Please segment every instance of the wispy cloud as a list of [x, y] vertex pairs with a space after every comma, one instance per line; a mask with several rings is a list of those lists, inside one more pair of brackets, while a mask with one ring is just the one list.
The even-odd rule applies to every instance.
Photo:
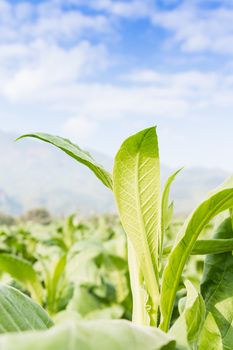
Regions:
[[151, 15], [152, 23], [156, 26], [160, 26], [171, 32], [170, 42], [179, 46], [181, 50], [188, 52], [199, 52], [208, 51], [220, 54], [233, 54], [233, 9], [226, 8], [223, 6], [216, 9], [202, 9], [201, 6], [187, 3], [174, 10], [165, 12], [156, 11]]
[[[63, 86], [66, 89], [75, 82], [87, 78], [91, 73], [94, 77], [96, 73], [105, 68], [108, 63], [105, 48], [101, 45], [93, 46], [88, 42], [84, 41], [74, 47], [67, 50], [56, 45], [49, 45], [42, 41], [38, 41], [26, 46], [21, 45], [17, 46], [11, 45], [5, 48], [6, 53], [0, 56], [0, 60], [5, 66], [5, 70], [2, 75], [3, 79], [3, 83], [0, 90], [5, 98], [16, 101], [18, 100], [31, 102], [31, 99], [36, 100], [40, 98], [44, 100], [43, 95], [48, 101], [47, 97], [54, 94], [54, 89], [58, 89]], [[8, 67], [9, 59], [13, 59], [14, 67]], [[22, 59], [17, 61], [15, 55], [19, 56], [21, 53]]]
[[96, 37], [99, 35], [103, 35], [112, 30], [107, 16], [99, 14], [93, 15], [88, 15], [77, 9], [72, 9], [64, 11], [61, 3], [51, 0], [33, 3], [28, 2], [10, 4], [12, 3], [10, 1], [2, 0], [0, 2], [0, 30], [1, 34], [0, 41], [1, 43], [18, 42], [26, 43], [40, 39], [47, 42], [55, 42], [61, 45], [75, 45], [80, 38], [85, 38]]
[[49, 74], [49, 65], [42, 76], [37, 70], [33, 76], [31, 72], [23, 71], [7, 84], [4, 92], [6, 97], [27, 105], [37, 105], [46, 104], [48, 110], [56, 111], [69, 117], [73, 115], [84, 116], [92, 122], [130, 119], [134, 120], [154, 115], [158, 118], [190, 118], [195, 116], [204, 117], [209, 115], [216, 109], [226, 108], [229, 112], [233, 107], [232, 94], [233, 80], [233, 76], [226, 77], [220, 74], [194, 72], [188, 72], [169, 74], [162, 74], [156, 71], [145, 70], [133, 72], [124, 78], [124, 84], [97, 83], [93, 82], [86, 83], [76, 82], [72, 75], [72, 70], [68, 71], [64, 70], [63, 74], [52, 75], [52, 79], [46, 79], [46, 73]]
[[85, 2], [88, 6], [93, 8], [97, 10], [101, 10], [111, 14], [117, 16], [125, 18], [136, 18], [147, 17], [149, 14], [152, 7], [153, 9], [153, 1], [149, 0], [140, 1], [140, 0], [123, 1], [103, 0], [90, 0], [86, 2], [82, 1], [83, 5]]

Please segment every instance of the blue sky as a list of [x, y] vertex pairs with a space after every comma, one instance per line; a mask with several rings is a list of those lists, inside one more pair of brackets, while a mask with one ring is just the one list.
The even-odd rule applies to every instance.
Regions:
[[232, 171], [233, 123], [233, 0], [121, 0], [58, 0], [32, 1], [0, 0], [0, 129], [7, 131], [13, 131], [18, 134], [34, 131], [42, 131], [59, 134], [70, 138], [85, 147], [91, 148], [113, 155], [125, 137], [143, 128], [157, 124], [160, 143], [160, 150], [162, 162], [173, 167], [186, 166], [196, 166], [217, 167]]

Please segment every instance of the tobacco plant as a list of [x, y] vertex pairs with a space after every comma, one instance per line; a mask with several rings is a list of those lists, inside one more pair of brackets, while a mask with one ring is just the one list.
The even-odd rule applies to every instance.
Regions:
[[[232, 255], [233, 245], [232, 215], [233, 199], [233, 176], [209, 195], [187, 218], [172, 245], [166, 245], [166, 237], [172, 219], [173, 205], [169, 200], [170, 187], [180, 170], [171, 175], [162, 190], [160, 178], [160, 165], [158, 141], [155, 127], [151, 127], [131, 136], [124, 141], [115, 158], [112, 175], [94, 160], [90, 154], [68, 140], [60, 137], [41, 133], [28, 134], [21, 137], [33, 137], [54, 145], [91, 170], [103, 184], [113, 193], [122, 225], [127, 235], [128, 259], [132, 297], [133, 301], [132, 324], [126, 321], [96, 322], [95, 321], [84, 323], [73, 319], [74, 324], [70, 339], [70, 349], [96, 349], [96, 343], [102, 349], [174, 349], [214, 349], [219, 350], [233, 348], [233, 259]], [[68, 340], [65, 335], [71, 331], [68, 323], [55, 326], [55, 331], [46, 331], [40, 345], [40, 349], [66, 349]], [[204, 272], [201, 283], [198, 289], [188, 280], [184, 278], [184, 269], [191, 255], [207, 255], [204, 265]], [[0, 345], [4, 344], [2, 349], [13, 349], [11, 343], [17, 342], [19, 349], [37, 348], [37, 343], [41, 337], [36, 333], [28, 333], [23, 339], [16, 335], [5, 335], [0, 341]], [[223, 211], [228, 214], [211, 239], [203, 240], [198, 239], [205, 227]], [[179, 315], [175, 315], [175, 305], [178, 305]], [[179, 296], [183, 290], [183, 298]]]

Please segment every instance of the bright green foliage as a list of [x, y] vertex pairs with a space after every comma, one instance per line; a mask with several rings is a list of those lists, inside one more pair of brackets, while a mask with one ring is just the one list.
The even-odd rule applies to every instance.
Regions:
[[232, 348], [230, 347], [223, 347], [222, 339], [220, 331], [212, 314], [208, 312], [200, 338], [200, 343], [198, 349], [199, 350], [204, 350], [208, 349], [213, 350], [229, 350]]
[[[54, 222], [47, 226], [29, 223], [21, 224], [17, 227], [0, 227], [0, 249], [8, 251], [6, 258], [4, 253], [0, 253], [0, 263], [2, 254], [4, 254], [0, 270], [0, 277], [5, 282], [12, 284], [21, 290], [29, 292], [32, 298], [44, 306], [49, 313], [54, 315], [58, 312], [67, 308], [72, 309], [79, 313], [82, 318], [92, 318], [98, 315], [107, 318], [131, 318], [131, 299], [128, 272], [126, 238], [119, 221], [116, 217], [106, 215], [102, 217], [94, 217], [87, 220], [81, 220], [73, 217], [72, 225], [67, 223], [71, 221], [70, 217], [63, 221]], [[87, 312], [83, 313], [83, 308], [87, 300], [92, 305]], [[34, 286], [33, 279], [34, 274], [42, 287]], [[34, 292], [41, 294], [40, 301]], [[33, 250], [30, 243], [35, 240]], [[85, 295], [85, 302], [81, 299]], [[21, 231], [26, 233], [21, 235]], [[7, 245], [9, 240], [11, 244]]]
[[75, 214], [71, 215], [66, 219], [66, 221], [63, 236], [63, 240], [68, 251], [70, 249], [75, 242], [75, 237], [76, 227], [74, 223], [75, 215]]
[[[74, 247], [73, 256], [69, 262], [67, 272], [71, 277], [74, 287], [74, 294], [68, 306], [68, 310], [74, 310], [80, 314], [82, 318], [89, 319], [95, 317], [120, 318], [124, 316], [130, 319], [130, 312], [131, 306], [129, 293], [128, 268], [127, 263], [124, 256], [116, 255], [115, 250], [120, 248], [122, 253], [122, 242], [120, 238], [105, 243], [89, 241], [77, 243]], [[125, 239], [123, 242], [123, 248], [125, 248]]]
[[233, 228], [233, 208], [229, 208], [231, 209], [229, 211], [231, 220], [232, 230]]
[[184, 284], [186, 285], [187, 293], [186, 302], [184, 310], [171, 328], [169, 334], [176, 339], [180, 349], [189, 349], [196, 350], [199, 339], [200, 334], [205, 320], [205, 304], [203, 299], [201, 295], [197, 292], [192, 284], [188, 281]]
[[175, 179], [176, 177], [182, 169], [179, 169], [179, 170], [175, 172], [168, 178], [166, 183], [165, 184], [164, 189], [162, 194], [161, 207], [161, 231], [160, 248], [160, 252], [162, 255], [163, 251], [163, 243], [166, 232], [166, 230], [169, 226], [171, 223], [173, 211], [173, 203], [169, 204], [169, 198], [171, 185]]
[[[191, 252], [191, 255], [199, 255], [216, 254], [233, 251], [233, 238], [228, 238], [230, 239], [217, 239], [201, 240], [197, 240]], [[164, 248], [163, 253], [164, 255], [168, 255], [171, 251], [172, 250], [172, 246], [168, 246]]]
[[[157, 312], [159, 295], [158, 264], [158, 249], [160, 233], [160, 169], [157, 137], [155, 128], [150, 128], [130, 137], [124, 142], [116, 156], [115, 160], [113, 176], [113, 187], [115, 198], [117, 203], [121, 221], [126, 232], [134, 248], [137, 259], [150, 297], [152, 301], [152, 308], [155, 313], [155, 317]], [[156, 318], [153, 322], [157, 322]]]
[[204, 202], [202, 202], [186, 221], [179, 237], [177, 243], [169, 256], [167, 265], [164, 271], [162, 283], [160, 308], [161, 312], [161, 329], [166, 331], [168, 330], [171, 317], [176, 294], [180, 281], [182, 272], [186, 262], [190, 254], [199, 235], [206, 225], [219, 213], [232, 207], [233, 201], [233, 177], [212, 193]]
[[[204, 347], [206, 343], [207, 333], [209, 338], [212, 337], [217, 337], [216, 347], [212, 346], [212, 349], [220, 350], [231, 349], [233, 342], [233, 284], [233, 259], [232, 252], [228, 252], [230, 253], [210, 255], [206, 258], [203, 279], [201, 286], [201, 291], [206, 303], [207, 314], [207, 318], [203, 332], [204, 336], [202, 338], [200, 349], [204, 350]], [[215, 236], [216, 238], [225, 239], [233, 237], [233, 232], [230, 218], [227, 218], [220, 226], [217, 231]]]
[[31, 293], [32, 297], [40, 303], [42, 303], [42, 299], [43, 295], [42, 287], [37, 275], [31, 263], [26, 260], [16, 256], [12, 254], [0, 253], [0, 270], [11, 275], [15, 279], [23, 284]]
[[47, 306], [48, 310], [52, 315], [56, 310], [56, 304], [58, 297], [59, 287], [59, 283], [63, 277], [65, 271], [67, 258], [66, 255], [62, 255], [57, 261], [53, 270], [52, 275], [48, 270], [46, 274], [46, 279], [45, 281], [47, 289]]
[[140, 328], [127, 321], [90, 321], [86, 322], [74, 321], [70, 321], [55, 327], [49, 331], [43, 332], [32, 332], [24, 334], [14, 335], [5, 335], [0, 338], [0, 350], [63, 350], [67, 349], [72, 350], [95, 350], [99, 349], [104, 350], [140, 350], [144, 349], [149, 350], [171, 350], [175, 349], [175, 342], [168, 336], [157, 329], [147, 328]]
[[[40, 299], [44, 306], [61, 324], [43, 332], [31, 332], [20, 335], [4, 335], [0, 337], [0, 347], [4, 350], [37, 350], [68, 349], [96, 350], [96, 345], [103, 350], [139, 350], [143, 349], [152, 350], [166, 349], [187, 350], [226, 350], [232, 348], [233, 340], [233, 283], [233, 227], [232, 223], [233, 193], [233, 177], [212, 193], [199, 205], [183, 224], [172, 221], [174, 204], [169, 202], [170, 187], [180, 170], [172, 174], [161, 192], [159, 151], [156, 127], [151, 127], [131, 136], [122, 144], [115, 158], [113, 177], [87, 153], [68, 140], [55, 136], [39, 133], [25, 135], [21, 137], [33, 137], [54, 145], [90, 169], [104, 185], [113, 191], [120, 217], [126, 236], [120, 225], [113, 220], [106, 219], [82, 223], [75, 223], [75, 216], [70, 216], [62, 226], [50, 225], [41, 232], [37, 225], [35, 234], [23, 229], [18, 230], [18, 234], [12, 234], [11, 229], [0, 231], [0, 249], [4, 252], [0, 257], [0, 268], [4, 279], [7, 273], [12, 278], [11, 283], [29, 293], [34, 298]], [[0, 316], [0, 328], [4, 331], [27, 330], [28, 324], [37, 325], [33, 329], [45, 329], [52, 324], [45, 311], [26, 296], [9, 287], [0, 287], [0, 308], [5, 308]], [[216, 220], [221, 221], [220, 212], [226, 218], [230, 211], [230, 217], [222, 223], [213, 239], [213, 233]], [[113, 321], [118, 318], [132, 319], [133, 322]], [[43, 293], [36, 289], [36, 285], [43, 286]], [[200, 282], [204, 264], [204, 274], [200, 289]], [[13, 302], [9, 303], [9, 292]], [[141, 327], [149, 324], [154, 327]], [[176, 344], [170, 337], [176, 338]], [[42, 319], [43, 327], [39, 325]]]
[[18, 140], [22, 138], [29, 137], [36, 138], [49, 143], [57, 147], [76, 160], [91, 169], [95, 174], [102, 182], [103, 184], [111, 189], [112, 187], [112, 182], [111, 175], [100, 165], [93, 159], [89, 152], [83, 150], [78, 146], [74, 144], [67, 139], [62, 138], [58, 136], [55, 136], [43, 133], [34, 133], [32, 134], [28, 134], [21, 136]]
[[13, 332], [17, 332], [29, 330], [42, 330], [50, 327], [54, 324], [43, 309], [29, 298], [14, 288], [0, 284], [0, 333]]
[[148, 298], [148, 294], [144, 285], [143, 284], [143, 275], [138, 263], [134, 248], [131, 242], [128, 239], [128, 259], [130, 278], [130, 282], [133, 302], [132, 317], [132, 321], [137, 324], [142, 325], [146, 325], [150, 324], [150, 318], [148, 314], [147, 308]]

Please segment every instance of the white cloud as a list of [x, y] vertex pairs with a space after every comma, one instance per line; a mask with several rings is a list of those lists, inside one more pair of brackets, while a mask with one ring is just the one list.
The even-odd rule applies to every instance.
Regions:
[[28, 88], [27, 94], [22, 94], [19, 83], [18, 90], [13, 91], [20, 101], [25, 104], [39, 105], [44, 104], [49, 110], [68, 117], [69, 115], [85, 116], [89, 122], [97, 123], [103, 121], [119, 120], [130, 119], [134, 120], [153, 116], [157, 118], [189, 118], [199, 116], [203, 116], [224, 108], [233, 109], [233, 102], [231, 98], [232, 84], [232, 77], [227, 77], [221, 74], [203, 73], [196, 71], [192, 71], [170, 74], [164, 74], [153, 71], [144, 70], [145, 71], [134, 72], [126, 77], [124, 85], [119, 84], [83, 83], [73, 80], [69, 80], [65, 85], [63, 80], [57, 81], [53, 88], [44, 80], [45, 84], [41, 84], [39, 87], [34, 84], [34, 90]]
[[[49, 45], [42, 41], [37, 41], [27, 46], [19, 45], [10, 45], [10, 47], [5, 46], [5, 53], [0, 54], [0, 60], [5, 66], [5, 71], [1, 73], [4, 78], [4, 84], [0, 90], [6, 98], [17, 101], [22, 100], [27, 100], [34, 96], [43, 96], [46, 89], [48, 90], [72, 83], [78, 80], [86, 78], [91, 74], [94, 76], [108, 65], [107, 53], [103, 45], [92, 46], [89, 42], [82, 42], [78, 45], [69, 49], [64, 49], [55, 45]], [[14, 68], [8, 66], [9, 59], [16, 60]], [[18, 60], [21, 54], [23, 58], [22, 61]]]
[[154, 1], [146, 0], [143, 1], [139, 0], [125, 1], [103, 0], [93, 0], [88, 2], [90, 7], [100, 10], [103, 10], [114, 15], [127, 18], [131, 17], [135, 18], [148, 16], [150, 12], [153, 2]]
[[172, 88], [168, 86], [162, 88], [147, 86], [140, 87], [140, 86], [129, 87], [110, 84], [90, 83], [77, 84], [73, 84], [57, 86], [51, 90], [47, 88], [40, 89], [29, 92], [27, 96], [21, 96], [21, 102], [26, 105], [34, 104], [34, 105], [43, 103], [50, 110], [65, 115], [75, 114], [82, 115], [97, 121], [105, 121], [142, 118], [142, 117], [153, 116], [172, 118], [177, 117], [177, 118], [184, 117], [189, 110], [190, 103], [187, 99]]
[[182, 50], [188, 52], [199, 52], [208, 51], [220, 54], [233, 54], [233, 9], [230, 9], [223, 6], [216, 9], [202, 9], [196, 4], [185, 2], [184, 5], [177, 8], [171, 11], [154, 11], [151, 15], [152, 23], [156, 26], [160, 26], [170, 31], [171, 36], [170, 39], [170, 43], [179, 45]]
[[[218, 74], [214, 73], [203, 73], [199, 71], [191, 71], [179, 72], [170, 74], [166, 73], [160, 73], [156, 71], [150, 70], [141, 70], [132, 72], [124, 77], [122, 78], [125, 80], [131, 81], [135, 83], [154, 84], [161, 87], [170, 86], [178, 90], [182, 88], [187, 91], [194, 89], [203, 90], [208, 90], [214, 88], [219, 84], [218, 79], [219, 79]], [[230, 77], [228, 77], [229, 82]]]
[[[70, 43], [77, 42], [78, 39], [87, 39], [93, 36], [103, 40], [103, 36], [110, 37], [116, 34], [116, 20], [120, 18], [134, 19], [141, 18], [147, 18], [155, 26], [159, 26], [165, 29], [169, 32], [168, 42], [172, 45], [178, 45], [184, 52], [202, 52], [207, 50], [212, 52], [229, 54], [233, 54], [233, 7], [228, 5], [226, 1], [222, 1], [221, 6], [215, 9], [206, 8], [202, 8], [203, 2], [192, 0], [186, 0], [172, 10], [161, 10], [154, 0], [147, 0], [143, 1], [139, 0], [122, 1], [108, 0], [67, 0], [66, 4], [74, 4], [76, 7], [67, 11], [63, 11], [64, 1], [60, 0], [49, 0], [32, 4], [27, 2], [12, 4], [8, 1], [0, 0], [0, 42], [23, 42], [34, 41], [39, 39], [47, 42], [64, 43]], [[82, 12], [79, 5], [85, 5], [95, 11], [90, 15]]]
[[[150, 116], [183, 118], [196, 113], [203, 115], [207, 108], [213, 106], [217, 108], [229, 108], [233, 107], [231, 100], [231, 88], [230, 78], [223, 73], [204, 73], [197, 71], [185, 71], [181, 73], [163, 73], [153, 70], [137, 70], [125, 75], [124, 79], [114, 83], [109, 77], [109, 83], [101, 83], [99, 79], [113, 59], [108, 52], [106, 44], [91, 44], [91, 41], [82, 39], [82, 34], [88, 32], [98, 33], [111, 30], [109, 26], [113, 22], [103, 13], [108, 13], [116, 17], [123, 17], [134, 18], [138, 16], [151, 18], [154, 24], [172, 30], [174, 40], [186, 51], [209, 49], [220, 50], [220, 38], [222, 38], [221, 45], [226, 46], [230, 43], [233, 27], [230, 14], [223, 9], [203, 11], [199, 15], [198, 4], [186, 5], [172, 11], [163, 11], [155, 10], [151, 0], [143, 2], [137, 0], [129, 1], [118, 1], [102, 0], [88, 1], [88, 6], [105, 12], [94, 16], [83, 14], [80, 10], [74, 9], [67, 11], [62, 10], [63, 2], [59, 0], [52, 0], [32, 5], [25, 3], [13, 5], [6, 1], [0, 0], [0, 29], [3, 34], [0, 38], [0, 96], [10, 103], [17, 103], [22, 105], [39, 106], [43, 105], [47, 111], [55, 111], [67, 117], [74, 116], [83, 116], [94, 125], [96, 121], [117, 120], [127, 118], [135, 119]], [[69, 45], [64, 45], [61, 41], [69, 42], [75, 38], [75, 42]], [[79, 4], [84, 2], [81, 0], [68, 0]]]
[[25, 26], [24, 31], [29, 34], [33, 37], [40, 37], [52, 40], [56, 39], [58, 41], [64, 42], [72, 40], [76, 41], [81, 35], [88, 37], [91, 33], [96, 35], [97, 33], [102, 34], [106, 32], [110, 29], [108, 21], [106, 17], [100, 15], [94, 16], [89, 16], [85, 15], [78, 11], [70, 11], [65, 13], [61, 10], [54, 11], [54, 9], [52, 13], [50, 12], [44, 16], [39, 17], [36, 23], [32, 23], [28, 26]]
[[71, 9], [68, 11], [63, 11], [64, 2], [60, 2], [55, 0], [49, 0], [35, 3], [25, 2], [12, 4], [10, 1], [0, 0], [0, 95], [11, 101], [19, 102], [28, 99], [30, 96], [43, 95], [42, 90], [48, 90], [51, 95], [51, 89], [55, 89], [62, 85], [66, 85], [79, 80], [87, 79], [90, 75], [94, 78], [101, 71], [107, 67], [109, 63], [109, 59], [105, 43], [91, 44], [91, 40], [86, 39], [93, 35], [97, 37], [99, 33], [112, 33], [107, 16], [101, 15], [87, 15], [76, 9]]
[[28, 2], [12, 4], [8, 1], [0, 0], [0, 42], [7, 42], [11, 41], [26, 42], [40, 39], [41, 40], [52, 42], [72, 43], [73, 41], [77, 42], [78, 38], [86, 38], [100, 34], [102, 35], [109, 32], [112, 33], [112, 29], [108, 17], [100, 14], [92, 15], [88, 15], [83, 13], [77, 9], [67, 11], [63, 11], [61, 3], [57, 3], [52, 0], [45, 1], [32, 4]]
[[69, 2], [79, 4], [84, 4], [94, 9], [102, 11], [111, 15], [117, 18], [128, 18], [126, 19], [147, 18], [155, 26], [159, 26], [165, 29], [169, 32], [168, 42], [172, 45], [178, 45], [182, 51], [189, 52], [201, 52], [208, 51], [220, 54], [233, 54], [233, 10], [232, 1], [223, 1], [214, 9], [209, 6], [203, 6], [203, 1], [193, 0], [185, 0], [181, 2], [175, 0], [164, 1], [164, 5], [174, 5], [173, 9], [165, 9], [161, 10], [156, 1], [150, 0], [146, 0], [142, 1], [138, 0], [121, 1], [109, 0], [68, 0]]
[[97, 129], [97, 123], [89, 118], [84, 116], [80, 116], [78, 117], [74, 117], [68, 118], [62, 128], [62, 132], [64, 136], [69, 138], [73, 140], [77, 140], [82, 142], [88, 140], [88, 138], [92, 137], [95, 132]]
[[77, 112], [98, 120], [105, 120], [131, 118], [140, 118], [149, 116], [153, 116], [169, 118], [184, 118], [194, 115], [204, 115], [207, 109], [226, 107], [233, 107], [233, 101], [230, 100], [232, 85], [231, 79], [221, 74], [203, 73], [196, 71], [192, 71], [170, 74], [164, 74], [154, 71], [144, 70], [142, 71], [134, 72], [125, 77], [126, 84], [122, 85], [104, 84], [73, 84], [70, 88], [65, 90], [61, 87], [57, 91], [57, 95], [63, 97], [58, 99], [60, 102], [56, 103], [52, 103], [54, 109], [58, 109], [64, 112], [68, 110], [73, 113]]

